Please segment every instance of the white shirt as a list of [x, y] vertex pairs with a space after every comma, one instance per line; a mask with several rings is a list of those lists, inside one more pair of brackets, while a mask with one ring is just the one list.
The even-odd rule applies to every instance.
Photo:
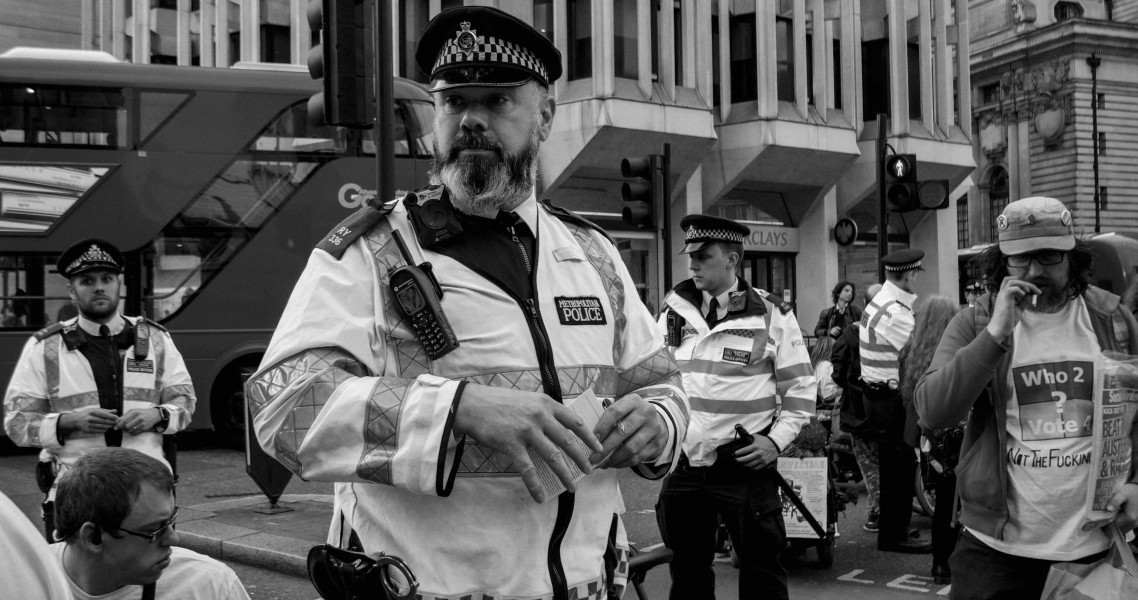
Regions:
[[49, 548], [43, 535], [9, 498], [0, 491], [0, 585], [4, 591], [17, 591], [20, 598], [67, 599], [71, 598], [69, 582], [59, 562]]
[[[164, 570], [156, 585], [155, 600], [251, 600], [234, 571], [226, 565], [212, 558], [175, 545], [172, 549], [170, 565]], [[143, 585], [127, 585], [106, 594], [96, 596], [88, 594], [67, 576], [75, 600], [136, 600], [142, 597]], [[57, 564], [61, 564], [66, 543], [60, 542], [50, 546], [57, 558]]]
[[[731, 292], [736, 291], [738, 284], [738, 278], [734, 278], [731, 285], [721, 294], [714, 297], [718, 302], [718, 307], [716, 317], [717, 321], [721, 320], [726, 317], [729, 309], [729, 301]], [[710, 308], [710, 302], [712, 298], [710, 292], [703, 291], [702, 294], [701, 314], [706, 316]]]

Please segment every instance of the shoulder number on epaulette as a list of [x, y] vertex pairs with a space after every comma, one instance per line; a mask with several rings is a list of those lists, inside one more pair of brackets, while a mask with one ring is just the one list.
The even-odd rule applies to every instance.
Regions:
[[397, 200], [392, 200], [377, 208], [369, 204], [361, 208], [339, 224], [317, 244], [316, 248], [324, 251], [333, 256], [338, 260], [342, 258], [344, 253], [356, 239], [368, 232], [393, 210]]
[[758, 289], [758, 292], [763, 299], [770, 302], [779, 308], [783, 314], [789, 314], [794, 308], [784, 300], [776, 296], [771, 295], [770, 293], [762, 289]]

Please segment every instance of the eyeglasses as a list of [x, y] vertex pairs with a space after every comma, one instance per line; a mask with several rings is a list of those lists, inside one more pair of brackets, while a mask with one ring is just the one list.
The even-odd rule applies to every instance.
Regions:
[[1004, 262], [1008, 267], [1017, 268], [1028, 268], [1033, 260], [1042, 266], [1049, 266], [1059, 264], [1066, 257], [1066, 252], [1050, 250], [1032, 253], [1009, 256], [1004, 256]]
[[148, 540], [149, 543], [153, 543], [175, 525], [179, 507], [176, 506], [170, 518], [166, 521], [157, 529], [150, 533], [143, 533], [130, 530], [125, 528], [119, 527], [117, 531]]

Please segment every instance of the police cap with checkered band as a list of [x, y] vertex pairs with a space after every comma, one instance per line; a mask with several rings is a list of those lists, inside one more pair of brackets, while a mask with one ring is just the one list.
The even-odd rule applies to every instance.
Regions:
[[921, 261], [924, 256], [924, 252], [916, 249], [904, 249], [895, 251], [885, 255], [881, 260], [886, 271], [898, 273], [914, 270], [922, 270]]
[[463, 6], [442, 11], [429, 22], [422, 32], [415, 56], [416, 62], [422, 71], [429, 74], [432, 81], [431, 92], [461, 87], [517, 87], [534, 80], [546, 88], [562, 75], [561, 54], [550, 40], [526, 22], [495, 8], [476, 6]]
[[116, 247], [107, 241], [96, 238], [88, 238], [75, 243], [62, 253], [57, 262], [57, 271], [67, 279], [88, 271], [98, 269], [121, 273], [123, 269], [124, 260], [122, 255]]
[[685, 216], [680, 223], [680, 227], [685, 233], [685, 245], [680, 254], [689, 254], [700, 250], [714, 243], [743, 243], [744, 239], [751, 234], [748, 227], [729, 219], [707, 215], [698, 214]]

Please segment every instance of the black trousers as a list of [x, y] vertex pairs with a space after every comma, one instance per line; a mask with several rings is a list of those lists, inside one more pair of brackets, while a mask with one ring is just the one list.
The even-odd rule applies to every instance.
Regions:
[[690, 467], [682, 456], [679, 468], [664, 481], [657, 509], [657, 517], [665, 544], [675, 553], [670, 565], [671, 581], [670, 600], [713, 600], [715, 585], [713, 567], [718, 519], [722, 515], [740, 562], [738, 598], [788, 599], [787, 574], [779, 558], [786, 539], [779, 493], [773, 472], [748, 469], [729, 459], [721, 459], [709, 467]]
[[907, 538], [911, 515], [917, 465], [915, 450], [904, 441], [905, 411], [899, 391], [886, 386], [867, 385], [865, 392], [866, 400], [871, 406], [866, 408], [874, 428], [879, 431], [880, 499], [879, 544], [888, 544], [902, 541]]

